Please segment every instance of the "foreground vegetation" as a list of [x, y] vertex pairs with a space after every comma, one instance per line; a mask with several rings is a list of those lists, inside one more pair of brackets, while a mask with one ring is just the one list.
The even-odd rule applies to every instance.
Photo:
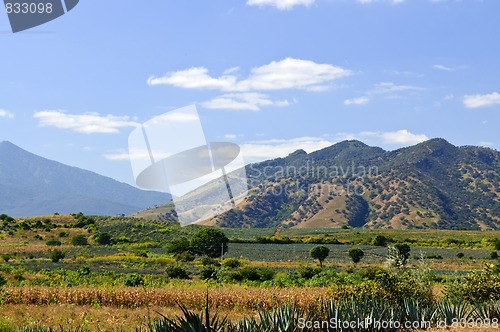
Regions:
[[[399, 322], [430, 322], [432, 328], [439, 328], [440, 324], [472, 319], [490, 325], [499, 319], [500, 284], [498, 255], [500, 232], [458, 231], [414, 231], [339, 229], [318, 230], [274, 229], [217, 231], [213, 229], [191, 226], [182, 228], [175, 224], [120, 217], [97, 218], [76, 214], [69, 216], [54, 216], [16, 220], [3, 215], [0, 220], [0, 331], [42, 331], [51, 326], [57, 326], [56, 330], [197, 331], [308, 331], [312, 328], [300, 329], [299, 318], [318, 322], [329, 321], [335, 312], [340, 319], [392, 319]], [[280, 330], [277, 324], [284, 324], [289, 328]], [[192, 329], [184, 327], [194, 325], [199, 327]]]

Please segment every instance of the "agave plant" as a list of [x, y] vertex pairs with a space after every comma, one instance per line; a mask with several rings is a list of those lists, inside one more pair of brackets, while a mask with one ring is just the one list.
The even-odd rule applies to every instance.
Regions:
[[496, 301], [494, 302], [478, 303], [474, 305], [475, 309], [476, 318], [478, 318], [482, 320], [488, 320], [490, 321], [494, 319], [499, 319], [500, 321], [500, 301]]
[[298, 327], [300, 318], [306, 321], [311, 321], [311, 313], [307, 313], [305, 309], [296, 306], [292, 304], [287, 304], [278, 307], [278, 308], [271, 311], [267, 310], [263, 310], [258, 313], [261, 331], [292, 332], [304, 330]]
[[403, 301], [404, 317], [404, 321], [415, 322], [432, 322], [436, 321], [438, 314], [438, 308], [435, 304], [427, 305], [421, 305], [419, 302], [412, 299], [406, 299]]
[[471, 305], [464, 301], [459, 302], [440, 301], [437, 306], [439, 317], [440, 319], [445, 321], [449, 325], [453, 323], [454, 320], [465, 320], [465, 321], [474, 315], [475, 309]]

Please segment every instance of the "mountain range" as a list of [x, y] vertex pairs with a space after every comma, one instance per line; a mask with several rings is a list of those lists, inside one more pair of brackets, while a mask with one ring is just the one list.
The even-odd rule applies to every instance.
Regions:
[[169, 194], [142, 190], [101, 175], [82, 169], [65, 165], [58, 162], [46, 159], [26, 151], [7, 141], [2, 141], [0, 145], [0, 214], [4, 213], [13, 216], [27, 216], [44, 215], [56, 213], [75, 213], [80, 212], [91, 215], [110, 215], [123, 214], [127, 215], [142, 209], [167, 202], [172, 198]]
[[[431, 228], [440, 229], [500, 229], [500, 152], [489, 148], [470, 146], [457, 147], [443, 139], [437, 138], [409, 147], [391, 151], [369, 146], [357, 140], [344, 141], [323, 149], [310, 153], [298, 150], [285, 157], [248, 165], [246, 169], [249, 192], [242, 202], [234, 208], [202, 223], [224, 227], [301, 227], [316, 228], [349, 226], [354, 227], [407, 229]], [[165, 219], [175, 219], [172, 202], [144, 210], [135, 215]], [[197, 189], [191, 196], [210, 194], [208, 185]]]

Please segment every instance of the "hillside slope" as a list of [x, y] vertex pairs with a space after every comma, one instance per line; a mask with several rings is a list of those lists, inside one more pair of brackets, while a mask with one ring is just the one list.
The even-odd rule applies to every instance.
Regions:
[[[244, 202], [235, 208], [205, 223], [228, 227], [339, 227], [346, 224], [355, 227], [385, 228], [493, 229], [500, 229], [500, 152], [491, 149], [471, 146], [457, 147], [442, 139], [433, 139], [413, 146], [389, 152], [357, 141], [345, 141], [309, 154], [300, 150], [284, 158], [279, 158], [247, 166], [250, 191]], [[161, 209], [149, 209], [148, 215], [152, 216]], [[171, 216], [163, 211], [162, 218]], [[198, 194], [203, 195], [203, 187]]]
[[141, 190], [124, 183], [78, 168], [69, 166], [37, 156], [24, 150], [9, 142], [0, 142], [0, 213], [16, 216], [29, 216], [59, 213], [70, 213], [81, 212], [92, 215], [104, 215], [127, 214], [158, 204], [164, 203], [170, 200], [169, 194]]

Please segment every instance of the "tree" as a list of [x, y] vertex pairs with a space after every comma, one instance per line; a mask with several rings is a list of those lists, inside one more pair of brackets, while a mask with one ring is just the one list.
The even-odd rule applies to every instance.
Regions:
[[352, 248], [348, 250], [348, 254], [354, 263], [358, 263], [364, 256], [364, 252], [362, 249], [358, 248]]
[[80, 234], [75, 236], [71, 239], [71, 244], [75, 246], [87, 246], [88, 244], [87, 237], [84, 235]]
[[496, 238], [494, 244], [495, 250], [500, 250], [500, 238]]
[[373, 240], [373, 242], [372, 242], [374, 246], [386, 246], [388, 242], [388, 240], [385, 236], [381, 235], [377, 235]]
[[223, 253], [227, 252], [228, 248], [228, 243], [229, 241], [227, 237], [221, 230], [213, 228], [202, 228], [195, 232], [192, 237], [190, 241], [190, 245], [191, 249], [195, 254], [200, 255], [206, 255], [213, 258], [218, 257]]
[[190, 244], [189, 240], [185, 237], [179, 237], [171, 240], [168, 244], [166, 249], [168, 253], [173, 254], [178, 254], [182, 253], [187, 252], [190, 250]]
[[50, 258], [52, 262], [56, 263], [60, 261], [60, 260], [65, 258], [65, 253], [60, 250], [55, 250], [50, 252]]
[[111, 235], [107, 233], [99, 233], [95, 239], [98, 244], [103, 245], [110, 245], [112, 241]]
[[322, 246], [315, 246], [309, 252], [311, 257], [318, 260], [320, 264], [320, 267], [322, 267], [322, 262], [328, 257], [330, 250], [328, 247]]
[[397, 245], [389, 246], [388, 249], [387, 257], [386, 257], [388, 265], [393, 266], [391, 267], [401, 268], [405, 266], [410, 256], [410, 252], [411, 248], [406, 244], [395, 244]]

